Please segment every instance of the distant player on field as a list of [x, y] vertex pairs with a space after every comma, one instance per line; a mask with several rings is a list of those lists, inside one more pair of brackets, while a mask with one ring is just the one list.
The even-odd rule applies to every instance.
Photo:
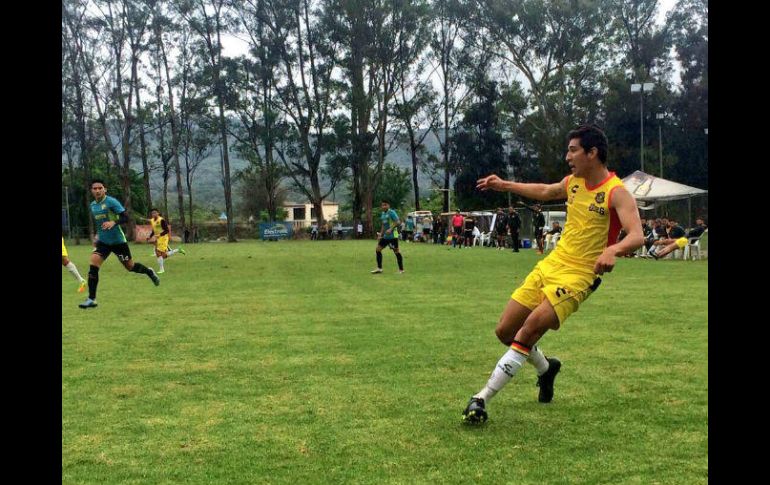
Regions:
[[[607, 169], [607, 137], [597, 126], [583, 125], [569, 133], [566, 160], [572, 172], [560, 182], [552, 184], [519, 183], [503, 180], [494, 174], [478, 180], [477, 188], [481, 190], [509, 191], [527, 198], [544, 201], [567, 198], [567, 219], [558, 245], [547, 257], [538, 262], [520, 287], [514, 291], [498, 322], [496, 335], [509, 349], [498, 362], [485, 386], [471, 398], [463, 413], [463, 420], [472, 423], [487, 421], [486, 403], [502, 389], [526, 362], [533, 364], [538, 372], [539, 401], [546, 403], [552, 401], [554, 381], [562, 363], [556, 358], [546, 358], [536, 344], [548, 330], [557, 330], [564, 322], [598, 287], [601, 281], [598, 276], [613, 270], [617, 256], [632, 252], [643, 244], [643, 236], [636, 203], [619, 178]], [[621, 242], [615, 243], [621, 225], [628, 235]]]
[[395, 210], [391, 209], [388, 199], [381, 202], [381, 223], [380, 238], [376, 250], [377, 268], [371, 271], [372, 274], [382, 273], [382, 250], [387, 246], [391, 247], [396, 256], [400, 274], [404, 274], [403, 259], [399, 251], [398, 240], [399, 240], [398, 229], [400, 222], [399, 218]]
[[148, 241], [155, 237], [155, 255], [157, 258], [159, 269], [158, 274], [162, 274], [165, 272], [164, 265], [164, 260], [169, 257], [177, 253], [186, 254], [186, 252], [183, 248], [173, 249], [169, 249], [170, 233], [170, 228], [166, 220], [160, 214], [159, 209], [153, 208], [150, 213], [150, 219], [141, 218], [150, 222], [153, 232], [153, 234], [146, 239]]
[[89, 297], [78, 306], [84, 309], [97, 307], [96, 296], [99, 277], [99, 270], [102, 264], [110, 254], [114, 253], [128, 271], [147, 275], [157, 287], [161, 282], [154, 270], [132, 260], [130, 250], [124, 233], [120, 225], [128, 222], [128, 215], [125, 209], [117, 199], [106, 195], [106, 188], [102, 180], [94, 179], [90, 187], [94, 200], [90, 205], [90, 210], [98, 232], [95, 236], [95, 248], [91, 255], [88, 281]]
[[85, 288], [86, 284], [85, 280], [80, 274], [77, 268], [68, 258], [68, 253], [62, 236], [62, 264], [73, 276], [79, 283], [78, 292], [83, 292]]

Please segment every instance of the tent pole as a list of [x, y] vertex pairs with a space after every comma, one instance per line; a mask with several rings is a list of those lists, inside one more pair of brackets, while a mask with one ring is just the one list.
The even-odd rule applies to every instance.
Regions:
[[691, 201], [692, 197], [689, 197], [688, 200], [688, 226], [686, 227], [690, 228], [692, 227], [691, 222], [691, 212], [692, 214], [691, 205]]

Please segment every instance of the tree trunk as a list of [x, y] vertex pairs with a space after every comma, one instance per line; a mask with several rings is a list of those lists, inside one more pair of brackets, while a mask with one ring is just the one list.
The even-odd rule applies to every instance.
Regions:
[[140, 149], [143, 171], [143, 183], [145, 190], [145, 200], [146, 208], [148, 209], [152, 207], [152, 203], [149, 172], [150, 172], [147, 158], [146, 141], [144, 123], [142, 119], [139, 116], [141, 108], [139, 82], [135, 83], [136, 108], [137, 116], [140, 120], [139, 127]]
[[407, 121], [407, 129], [410, 142], [410, 146], [412, 165], [412, 177], [414, 193], [415, 207], [416, 212], [420, 210], [419, 188], [418, 181], [418, 165], [417, 148], [414, 131], [411, 125], [411, 119]]
[[178, 208], [181, 227], [183, 232], [186, 225], [185, 221], [184, 198], [184, 191], [182, 183], [181, 172], [178, 153], [179, 145], [179, 136], [174, 105], [173, 89], [171, 81], [165, 48], [159, 31], [157, 36], [166, 75], [169, 103], [172, 140], [172, 158], [176, 175], [176, 184], [178, 203]]
[[185, 160], [186, 172], [186, 177], [185, 177], [187, 188], [188, 202], [189, 212], [188, 210], [189, 218], [189, 225], [191, 237], [193, 237], [194, 224], [193, 215], [193, 200], [191, 182], [191, 174], [189, 165], [189, 161], [186, 156]]
[[445, 136], [442, 148], [445, 169], [444, 178], [444, 203], [443, 201], [444, 212], [449, 212], [452, 210], [449, 206], [450, 175], [449, 156], [449, 144], [448, 107], [445, 103], [445, 111], [444, 122], [445, 120], [444, 130]]
[[[224, 101], [221, 93], [218, 93], [219, 115], [222, 149], [223, 176], [227, 221], [227, 226], [228, 242], [236, 242], [234, 230], [234, 226], [232, 205], [231, 186], [229, 157], [227, 139], [227, 133], [226, 122], [224, 114]], [[219, 85], [218, 75], [215, 74], [215, 83]]]
[[[86, 126], [84, 113], [83, 98], [80, 75], [74, 59], [71, 64], [74, 73], [73, 77], [76, 93], [76, 107], [75, 111], [77, 126], [78, 139], [80, 150], [79, 156], [81, 165], [83, 169], [84, 183], [86, 186], [90, 183], [91, 175], [90, 158], [91, 154], [90, 145], [86, 133]], [[90, 190], [86, 189], [83, 200], [86, 211], [88, 223], [88, 235], [94, 234], [94, 225], [90, 210]]]

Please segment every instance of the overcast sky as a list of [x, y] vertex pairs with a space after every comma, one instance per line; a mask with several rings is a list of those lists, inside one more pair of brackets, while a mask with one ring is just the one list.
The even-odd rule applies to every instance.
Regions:
[[[224, 50], [223, 53], [226, 57], [235, 57], [246, 54], [248, 51], [248, 44], [245, 38], [241, 39], [229, 34], [227, 34], [222, 36], [222, 42]], [[659, 12], [657, 17], [657, 21], [660, 25], [664, 22], [665, 16], [674, 6], [677, 0], [658, 0]]]

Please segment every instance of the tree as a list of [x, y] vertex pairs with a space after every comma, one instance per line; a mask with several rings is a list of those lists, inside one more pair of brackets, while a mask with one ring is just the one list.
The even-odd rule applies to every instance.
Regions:
[[197, 170], [203, 161], [210, 156], [216, 143], [217, 133], [218, 128], [208, 115], [208, 108], [205, 90], [200, 84], [204, 81], [203, 77], [200, 73], [202, 69], [200, 57], [194, 56], [190, 49], [190, 41], [191, 33], [188, 26], [182, 25], [178, 43], [179, 51], [177, 63], [180, 68], [177, 83], [180, 88], [179, 116], [180, 122], [180, 150], [184, 163], [185, 182], [188, 201], [189, 226], [194, 229], [193, 181]]
[[[324, 170], [323, 163], [326, 155], [334, 152], [338, 138], [331, 134], [334, 118], [332, 112], [341, 86], [331, 76], [339, 63], [337, 43], [330, 37], [329, 29], [320, 13], [314, 12], [309, 0], [281, 0], [269, 2], [262, 0], [246, 0], [239, 3], [239, 10], [245, 31], [249, 34], [252, 49], [263, 62], [270, 60], [270, 68], [277, 67], [272, 63], [280, 59], [280, 69], [273, 72], [275, 79], [280, 81], [274, 84], [275, 95], [272, 108], [284, 117], [288, 129], [275, 149], [295, 189], [306, 196], [313, 205], [319, 222], [325, 221], [323, 202], [334, 190], [344, 174], [337, 164]], [[326, 174], [329, 186], [327, 191], [322, 190], [321, 177]]]
[[350, 141], [351, 153], [350, 163], [354, 190], [353, 215], [355, 219], [364, 219], [364, 233], [371, 234], [373, 196], [377, 189], [387, 154], [396, 140], [389, 132], [389, 123], [402, 71], [410, 69], [416, 58], [412, 51], [415, 41], [415, 34], [420, 31], [420, 21], [426, 16], [424, 3], [408, 0], [371, 2], [356, 0], [338, 0], [330, 2], [329, 15], [330, 28], [343, 47], [345, 56], [343, 61], [347, 93], [346, 104], [350, 111]]
[[671, 145], [678, 159], [671, 177], [680, 182], [702, 188], [708, 188], [708, 136], [704, 131], [708, 126], [708, 2], [704, 0], [679, 0], [669, 15], [677, 59], [682, 67], [682, 79], [681, 93], [672, 107], [673, 119], [676, 123], [674, 130], [665, 130], [673, 135]]
[[282, 207], [285, 202], [287, 192], [285, 188], [278, 187], [270, 191], [272, 187], [262, 179], [264, 172], [261, 167], [251, 163], [250, 165], [236, 173], [235, 179], [238, 184], [238, 190], [240, 197], [240, 202], [239, 207], [241, 215], [246, 218], [253, 216], [259, 220], [261, 213], [266, 212], [270, 222], [277, 220], [282, 215]]
[[231, 129], [231, 134], [236, 138], [238, 151], [249, 163], [246, 174], [248, 180], [261, 183], [266, 199], [266, 209], [272, 222], [276, 220], [279, 206], [286, 191], [280, 186], [286, 171], [276, 156], [276, 148], [289, 130], [289, 126], [280, 119], [280, 114], [277, 110], [276, 95], [281, 57], [270, 36], [270, 31], [266, 25], [265, 2], [261, 0], [251, 4], [236, 2], [236, 6], [242, 14], [240, 18], [244, 30], [249, 36], [250, 50], [255, 59], [241, 58], [233, 66], [233, 88], [237, 90], [237, 94], [233, 95], [231, 108], [236, 112], [238, 120]]
[[424, 141], [436, 125], [440, 114], [438, 107], [434, 101], [437, 94], [433, 89], [429, 78], [425, 80], [424, 75], [427, 64], [424, 58], [426, 48], [430, 40], [430, 31], [432, 24], [428, 20], [429, 9], [426, 3], [417, 3], [409, 14], [417, 21], [418, 28], [414, 33], [413, 38], [400, 37], [398, 62], [404, 64], [397, 72], [396, 80], [398, 93], [394, 101], [394, 116], [404, 127], [412, 165], [412, 181], [415, 205], [415, 210], [420, 210], [420, 193], [418, 181], [418, 168], [427, 164], [425, 157]]
[[492, 173], [500, 174], [505, 172], [505, 155], [503, 145], [503, 138], [499, 130], [498, 104], [500, 99], [496, 83], [485, 79], [481, 79], [475, 83], [475, 101], [466, 111], [460, 128], [452, 139], [454, 157], [458, 158], [455, 163], [458, 168], [458, 174], [454, 186], [458, 206], [465, 210], [478, 209], [488, 209], [505, 205], [505, 195], [498, 192], [479, 192], [476, 188], [476, 180]]
[[[372, 199], [379, 204], [384, 199], [389, 201], [392, 208], [400, 211], [405, 209], [405, 203], [411, 189], [410, 172], [406, 169], [401, 169], [397, 165], [390, 163], [386, 163], [383, 168], [381, 183], [379, 185]], [[378, 214], [374, 213], [374, 221], [378, 221]]]
[[233, 22], [226, 9], [227, 0], [177, 0], [177, 10], [193, 31], [198, 34], [199, 40], [197, 51], [205, 61], [211, 77], [213, 94], [218, 108], [218, 122], [221, 144], [222, 176], [226, 208], [228, 241], [235, 242], [230, 166], [229, 158], [227, 121], [225, 117], [226, 93], [223, 76], [224, 61], [222, 55], [222, 47], [221, 36]]
[[606, 51], [605, 25], [601, 0], [586, 0], [576, 9], [574, 2], [562, 1], [543, 2], [539, 0], [503, 0], [494, 2], [472, 0], [463, 2], [466, 16], [480, 29], [475, 38], [489, 40], [496, 46], [495, 53], [506, 65], [514, 68], [529, 84], [528, 101], [535, 111], [524, 120], [524, 138], [540, 158], [543, 175], [547, 181], [555, 181], [561, 178], [563, 167], [564, 136], [579, 120], [571, 106], [574, 100], [581, 97], [581, 91], [595, 83], [597, 70], [591, 66], [597, 66], [609, 55]]
[[431, 58], [440, 79], [441, 95], [440, 102], [443, 116], [442, 123], [434, 127], [434, 134], [440, 145], [442, 157], [440, 165], [443, 170], [444, 212], [449, 212], [449, 196], [450, 178], [454, 171], [451, 162], [452, 156], [450, 139], [459, 114], [471, 90], [468, 86], [463, 85], [463, 74], [461, 66], [469, 67], [469, 45], [462, 42], [462, 10], [460, 2], [456, 0], [434, 0], [433, 7], [436, 25], [431, 42]]
[[[62, 67], [63, 73], [62, 78], [63, 100], [62, 113], [62, 127], [67, 140], [76, 135], [78, 146], [78, 162], [84, 173], [83, 182], [87, 184], [91, 177], [90, 161], [93, 153], [94, 140], [89, 135], [87, 124], [88, 111], [90, 106], [86, 100], [88, 90], [84, 87], [82, 54], [83, 48], [80, 38], [83, 27], [85, 12], [85, 5], [77, 2], [62, 2], [62, 54], [63, 58]], [[81, 199], [81, 207], [86, 212], [90, 211], [90, 194], [85, 190]], [[86, 224], [90, 235], [94, 233], [93, 221], [88, 216]], [[69, 167], [71, 175], [75, 170], [71, 162]], [[70, 187], [75, 188], [74, 179], [70, 181]], [[68, 151], [70, 161], [72, 156]]]
[[153, 11], [152, 27], [153, 31], [153, 40], [157, 48], [158, 59], [162, 65], [165, 76], [168, 105], [168, 113], [172, 139], [171, 144], [171, 158], [176, 177], [176, 187], [178, 206], [178, 212], [182, 229], [186, 229], [184, 202], [184, 187], [182, 183], [182, 172], [179, 159], [180, 131], [174, 100], [174, 89], [170, 73], [166, 43], [164, 33], [172, 31], [176, 28], [167, 14], [161, 10], [161, 3], [157, 3]]

